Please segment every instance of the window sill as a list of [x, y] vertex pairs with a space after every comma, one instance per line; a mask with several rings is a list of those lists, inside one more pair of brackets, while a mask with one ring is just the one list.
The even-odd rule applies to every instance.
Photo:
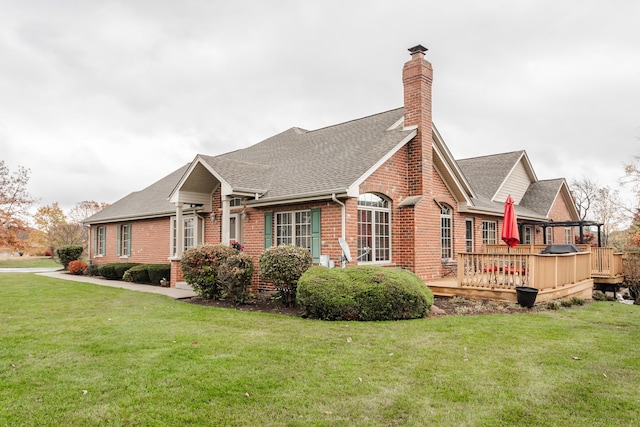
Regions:
[[379, 261], [375, 262], [371, 261], [361, 261], [363, 262], [358, 262], [357, 265], [374, 265], [386, 267], [394, 267], [397, 265], [396, 264], [390, 261]]

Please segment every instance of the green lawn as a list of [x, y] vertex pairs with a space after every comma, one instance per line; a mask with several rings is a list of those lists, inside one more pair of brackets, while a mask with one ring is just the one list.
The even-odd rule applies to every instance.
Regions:
[[432, 426], [636, 426], [640, 417], [640, 307], [611, 302], [592, 303], [585, 306], [533, 314], [440, 317], [412, 321], [364, 323], [328, 322], [190, 305], [161, 296], [54, 279], [30, 274], [0, 274], [0, 426], [87, 426], [92, 425], [165, 426], [196, 425], [227, 426]]
[[30, 268], [53, 267], [62, 267], [61, 264], [49, 257], [32, 257], [24, 256], [22, 257], [0, 257], [0, 268]]

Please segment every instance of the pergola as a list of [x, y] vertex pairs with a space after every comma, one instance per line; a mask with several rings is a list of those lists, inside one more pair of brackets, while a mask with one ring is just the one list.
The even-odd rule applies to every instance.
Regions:
[[584, 227], [589, 226], [596, 226], [598, 231], [597, 237], [598, 247], [601, 247], [601, 229], [604, 224], [593, 221], [581, 220], [583, 221], [571, 221], [555, 222], [553, 221], [541, 223], [542, 222], [523, 222], [519, 223], [520, 226], [527, 225], [539, 226], [543, 228], [543, 243], [547, 244], [546, 228], [551, 227], [579, 227], [579, 242], [577, 243], [584, 244]]

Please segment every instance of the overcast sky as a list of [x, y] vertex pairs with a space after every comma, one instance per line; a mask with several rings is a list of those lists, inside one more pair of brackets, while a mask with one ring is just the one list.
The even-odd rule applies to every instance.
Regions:
[[150, 0], [144, 1], [0, 0], [0, 157], [13, 171], [20, 165], [31, 169], [29, 192], [39, 200], [36, 207], [57, 202], [66, 209], [85, 199], [112, 203], [131, 192], [142, 189], [190, 161], [199, 153], [214, 155], [246, 147], [294, 126], [311, 130], [403, 106], [401, 67], [410, 57], [406, 49], [420, 43], [429, 48], [426, 57], [434, 67], [433, 119], [454, 157], [463, 158], [526, 149], [539, 179], [564, 177], [569, 181], [585, 176], [616, 189], [625, 164], [640, 152], [640, 2], [632, 0], [583, 1], [404, 1], [332, 1]]

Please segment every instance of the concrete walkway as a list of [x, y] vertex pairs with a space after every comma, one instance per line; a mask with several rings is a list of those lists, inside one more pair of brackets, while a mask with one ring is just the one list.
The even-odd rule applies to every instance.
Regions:
[[61, 270], [55, 271], [40, 272], [36, 274], [59, 279], [87, 283], [124, 289], [135, 291], [151, 293], [165, 295], [175, 299], [189, 298], [196, 295], [194, 291], [185, 289], [170, 288], [166, 288], [158, 286], [139, 284], [121, 281], [109, 280], [86, 276], [72, 275]]
[[0, 273], [38, 273], [51, 272], [56, 271], [61, 269], [61, 267], [42, 267], [38, 268], [0, 268]]

